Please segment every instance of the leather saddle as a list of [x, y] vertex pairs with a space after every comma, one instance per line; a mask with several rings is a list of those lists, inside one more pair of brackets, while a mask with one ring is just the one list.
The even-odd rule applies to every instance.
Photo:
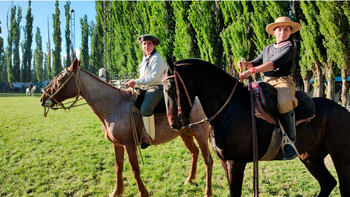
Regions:
[[[134, 103], [134, 110], [139, 113], [140, 113], [141, 106], [145, 96], [146, 90], [139, 88], [135, 88], [136, 96], [135, 94], [136, 99]], [[156, 107], [153, 112], [155, 116], [166, 116], [166, 108], [164, 98], [164, 96], [161, 101], [160, 101]]]
[[[283, 127], [277, 119], [280, 119], [280, 115], [277, 106], [277, 90], [271, 85], [265, 82], [253, 82], [252, 85], [255, 95], [254, 100], [255, 116], [264, 119], [270, 123], [277, 125], [274, 130], [271, 138], [269, 147], [267, 151], [260, 161], [270, 161], [274, 159], [274, 158], [282, 147], [282, 151], [284, 151], [283, 147], [291, 142], [287, 136], [288, 135], [282, 136], [281, 130]], [[301, 91], [296, 91], [296, 97], [298, 100], [298, 106], [294, 109], [295, 115], [295, 121], [296, 125], [297, 125], [303, 122], [310, 121], [315, 115], [315, 105], [312, 99], [305, 92]]]

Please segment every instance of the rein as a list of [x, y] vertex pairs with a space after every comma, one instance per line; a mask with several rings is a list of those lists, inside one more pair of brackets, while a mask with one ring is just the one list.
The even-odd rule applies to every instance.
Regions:
[[[79, 101], [83, 99], [84, 98], [79, 99], [80, 93], [80, 81], [79, 77], [80, 67], [78, 67], [76, 71], [76, 72], [77, 73], [68, 71], [67, 69], [62, 71], [61, 73], [56, 76], [58, 76], [63, 72], [67, 72], [68, 76], [69, 75], [68, 79], [64, 82], [54, 94], [50, 94], [49, 92], [45, 91], [52, 83], [54, 80], [51, 81], [50, 84], [43, 89], [44, 94], [48, 95], [50, 97], [46, 100], [44, 108], [44, 115], [46, 118], [48, 111], [49, 113], [49, 109], [57, 110], [58, 109], [63, 109], [66, 111], [70, 112], [70, 110], [71, 108], [80, 106], [93, 103], [101, 100], [115, 93], [116, 91], [109, 94], [103, 97], [93, 101], [77, 105], [74, 105]], [[78, 92], [76, 96], [74, 101], [71, 101], [63, 104], [62, 102], [58, 102], [54, 97], [65, 85], [71, 78], [73, 78], [74, 77], [76, 79], [75, 82]], [[51, 107], [52, 103], [51, 99], [52, 100], [53, 100], [62, 108], [56, 107]], [[68, 103], [73, 103], [69, 106], [67, 107], [64, 105], [70, 104]]]
[[[167, 79], [174, 78], [176, 90], [178, 101], [178, 116], [181, 117], [182, 115], [182, 111], [180, 99], [180, 93], [177, 80], [177, 76], [179, 78], [184, 88], [185, 92], [187, 96], [188, 102], [189, 100], [190, 107], [192, 107], [192, 103], [186, 87], [179, 73], [177, 72], [175, 66], [174, 69], [174, 74], [170, 76], [169, 76], [162, 80], [164, 84]], [[234, 88], [232, 90], [230, 95], [224, 104], [214, 115], [209, 118], [205, 118], [197, 122], [189, 124], [188, 126], [184, 125], [184, 122], [181, 118], [181, 121], [185, 127], [186, 128], [194, 128], [203, 123], [212, 121], [226, 106], [231, 99], [236, 89], [238, 82], [238, 80], [235, 84]]]

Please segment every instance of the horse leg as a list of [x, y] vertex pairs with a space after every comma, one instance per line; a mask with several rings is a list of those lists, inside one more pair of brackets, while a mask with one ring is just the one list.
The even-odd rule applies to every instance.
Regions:
[[350, 196], [350, 168], [349, 164], [350, 162], [348, 154], [348, 151], [345, 151], [345, 154], [339, 154], [338, 152], [337, 156], [335, 156], [331, 155], [332, 159], [334, 163], [335, 169], [336, 169], [339, 181], [339, 187], [341, 196], [346, 197], [346, 196]]
[[206, 135], [200, 134], [198, 137], [195, 133], [195, 137], [201, 150], [205, 165], [206, 173], [206, 183], [205, 196], [210, 197], [213, 195], [212, 190], [212, 176], [213, 160], [211, 155], [210, 152], [208, 144], [208, 136]]
[[324, 162], [324, 158], [328, 155], [328, 153], [323, 147], [319, 147], [316, 149], [311, 151], [313, 152], [311, 153], [308, 152], [303, 154], [299, 157], [300, 159], [308, 169], [312, 175], [316, 178], [320, 185], [321, 189], [320, 193], [319, 193], [318, 197], [328, 197], [333, 189], [336, 185], [337, 183], [335, 179], [330, 173], [326, 167]]
[[115, 157], [115, 161], [116, 177], [116, 185], [114, 190], [110, 195], [109, 197], [122, 196], [124, 189], [122, 173], [123, 171], [124, 152], [124, 148], [122, 146], [118, 146], [114, 144], [113, 145], [114, 153]]
[[137, 149], [134, 145], [133, 143], [132, 145], [128, 144], [130, 145], [125, 145], [125, 147], [128, 157], [130, 165], [131, 165], [132, 173], [136, 182], [139, 192], [139, 196], [142, 197], [149, 197], [149, 194], [144, 184], [141, 179], [140, 172], [139, 163], [137, 157]]
[[195, 144], [193, 140], [193, 136], [190, 134], [186, 132], [184, 132], [180, 135], [180, 139], [181, 137], [183, 143], [191, 154], [191, 167], [188, 178], [186, 179], [185, 184], [192, 183], [192, 181], [196, 179], [197, 162], [198, 160], [199, 150]]
[[229, 160], [223, 161], [225, 160], [221, 160], [222, 165], [224, 168], [227, 178], [229, 184], [230, 194], [229, 196], [232, 197], [239, 197], [241, 196], [241, 192], [244, 174], [245, 166], [246, 166], [246, 162], [237, 161]]

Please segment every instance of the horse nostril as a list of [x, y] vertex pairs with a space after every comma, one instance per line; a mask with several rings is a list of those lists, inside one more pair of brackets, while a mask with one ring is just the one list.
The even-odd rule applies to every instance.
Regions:
[[170, 125], [171, 129], [176, 130], [176, 127], [174, 125]]

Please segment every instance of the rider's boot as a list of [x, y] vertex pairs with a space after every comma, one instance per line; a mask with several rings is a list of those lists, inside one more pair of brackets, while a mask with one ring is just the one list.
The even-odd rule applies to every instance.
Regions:
[[[141, 149], [144, 149], [148, 147], [148, 145], [149, 147], [151, 142], [155, 137], [155, 126], [154, 115], [150, 115], [152, 116], [144, 116], [142, 117], [144, 125], [144, 126], [149, 137], [148, 136], [149, 142], [150, 143], [146, 143], [145, 140], [143, 141], [141, 145]], [[145, 139], [147, 137], [146, 135]]]
[[[292, 110], [288, 112], [283, 114], [282, 115], [283, 118], [285, 123], [285, 131], [287, 135], [294, 144], [295, 146], [296, 144], [296, 136], [295, 119], [295, 115], [294, 110]], [[288, 145], [285, 146], [285, 151], [284, 155], [283, 160], [291, 160], [297, 157], [297, 154], [292, 146], [288, 144]]]

